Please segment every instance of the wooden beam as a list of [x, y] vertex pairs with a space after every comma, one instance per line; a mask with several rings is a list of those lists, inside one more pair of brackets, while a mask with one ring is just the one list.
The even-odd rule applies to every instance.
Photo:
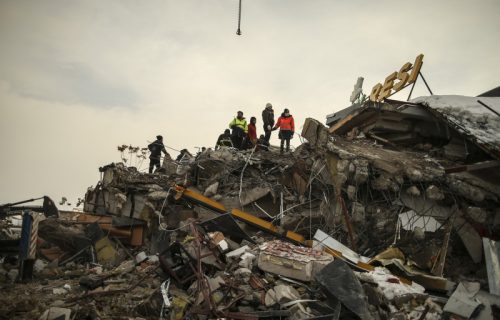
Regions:
[[491, 168], [495, 167], [500, 166], [500, 160], [492, 160], [490, 161], [475, 163], [476, 164], [457, 166], [453, 167], [445, 168], [445, 173], [449, 174], [450, 173], [464, 172], [465, 171], [470, 172], [485, 169]]

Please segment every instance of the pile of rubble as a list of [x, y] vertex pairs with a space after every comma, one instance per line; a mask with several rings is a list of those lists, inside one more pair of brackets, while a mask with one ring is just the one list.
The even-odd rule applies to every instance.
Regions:
[[[499, 247], [496, 242], [500, 233], [500, 186], [497, 180], [480, 174], [484, 168], [495, 168], [495, 149], [483, 144], [467, 150], [474, 160], [458, 160], [457, 133], [444, 144], [442, 139], [405, 140], [411, 128], [402, 121], [397, 129], [394, 119], [402, 108], [398, 103], [394, 110], [387, 106], [382, 113], [369, 105], [338, 117], [328, 129], [316, 120], [306, 119], [301, 136], [307, 140], [289, 154], [281, 155], [276, 151], [239, 151], [229, 148], [205, 151], [194, 157], [186, 157], [177, 162], [166, 158], [161, 169], [152, 175], [120, 163], [107, 165], [99, 169], [103, 175], [97, 185], [87, 190], [83, 212], [60, 213], [58, 217], [44, 217], [27, 212], [37, 224], [36, 255], [2, 254], [0, 313], [4, 318], [79, 319], [119, 318], [124, 319], [213, 319], [217, 318], [238, 319], [279, 318], [302, 319], [493, 319], [499, 317], [500, 291]], [[20, 260], [33, 261], [34, 276], [17, 273]], [[30, 278], [34, 280], [23, 284], [13, 282]], [[13, 228], [7, 222], [2, 228]]]

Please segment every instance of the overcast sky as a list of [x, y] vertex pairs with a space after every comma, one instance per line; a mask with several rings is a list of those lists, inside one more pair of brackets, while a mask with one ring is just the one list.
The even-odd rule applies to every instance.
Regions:
[[[277, 114], [287, 106], [294, 115], [299, 132], [306, 116], [325, 122], [325, 115], [349, 106], [349, 98], [358, 75], [365, 78], [364, 90], [367, 94], [375, 84], [422, 52], [425, 56], [422, 71], [435, 94], [477, 95], [500, 84], [500, 1], [434, 1], [243, 0], [242, 21], [242, 36], [236, 36], [238, 0], [116, 1], [44, 1], [0, 0], [0, 141], [2, 162], [0, 168], [0, 204], [47, 194], [58, 201], [65, 195], [73, 203], [100, 179], [97, 167], [120, 160], [117, 145], [130, 144], [144, 147], [158, 134], [163, 134], [166, 145], [176, 149], [187, 148], [194, 152], [197, 146], [212, 146], [238, 110], [258, 118], [258, 134], [262, 133], [260, 114], [266, 103], [271, 101]], [[423, 83], [417, 83], [414, 96], [428, 95]], [[407, 90], [394, 97], [406, 100]]]

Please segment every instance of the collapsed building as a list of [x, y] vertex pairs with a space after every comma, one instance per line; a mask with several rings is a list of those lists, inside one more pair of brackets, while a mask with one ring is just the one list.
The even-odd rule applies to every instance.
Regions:
[[[492, 319], [499, 316], [500, 296], [499, 241], [500, 229], [500, 117], [495, 113], [500, 107], [499, 97], [429, 96], [407, 102], [386, 99], [382, 102], [362, 102], [328, 116], [327, 127], [315, 119], [306, 119], [301, 136], [306, 140], [290, 154], [280, 155], [278, 151], [237, 151], [230, 148], [207, 150], [195, 157], [186, 157], [177, 162], [167, 159], [156, 174], [147, 174], [119, 162], [100, 167], [101, 180], [86, 192], [83, 211], [39, 221], [38, 236], [44, 242], [38, 249], [35, 276], [47, 284], [31, 288], [36, 294], [15, 301], [9, 298], [27, 288], [18, 286], [5, 286], [2, 314], [7, 317], [52, 319], [53, 314], [61, 315], [63, 319], [110, 318], [271, 319], [440, 319], [444, 317]], [[28, 300], [47, 291], [53, 293], [39, 298], [41, 303]]]

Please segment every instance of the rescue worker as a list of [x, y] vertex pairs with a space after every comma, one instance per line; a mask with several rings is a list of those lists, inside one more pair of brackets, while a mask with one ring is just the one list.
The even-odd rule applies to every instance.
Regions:
[[221, 147], [223, 146], [228, 147], [233, 147], [233, 143], [232, 145], [230, 130], [229, 129], [225, 129], [224, 133], [220, 135], [219, 136], [216, 143], [215, 150], [217, 150]]
[[230, 122], [229, 126], [232, 130], [231, 139], [234, 147], [241, 150], [242, 149], [243, 141], [245, 137], [248, 132], [248, 125], [246, 120], [243, 116], [243, 112], [242, 111], [238, 111], [237, 113], [237, 117], [236, 117]]
[[286, 152], [289, 152], [290, 148], [290, 139], [292, 139], [294, 134], [294, 117], [290, 114], [289, 109], [284, 108], [284, 111], [279, 118], [273, 130], [280, 128], [279, 134], [279, 138], [281, 139], [280, 149], [280, 153], [283, 154], [284, 150], [284, 145], [286, 141]]
[[266, 139], [264, 134], [263, 136], [262, 133], [257, 141], [257, 147], [256, 151], [268, 151], [269, 149], [270, 144], [269, 143]]
[[271, 103], [267, 103], [265, 108], [262, 112], [263, 127], [264, 129], [265, 134], [265, 138], [269, 143], [270, 139], [273, 125], [274, 125], [274, 112], [272, 108], [272, 104]]
[[151, 153], [149, 159], [150, 157], [149, 172], [150, 174], [153, 173], [154, 168], [156, 167], [157, 169], [161, 167], [160, 161], [162, 151], [167, 157], [167, 154], [170, 158], [170, 156], [167, 152], [163, 143], [163, 136], [159, 135], [155, 137], [158, 139], [148, 145], [148, 148]]
[[177, 157], [176, 160], [177, 162], [181, 161], [186, 155], [192, 156], [191, 155], [187, 149], [182, 149]]
[[256, 119], [255, 117], [251, 117], [250, 120], [250, 124], [248, 125], [247, 144], [246, 142], [247, 148], [253, 148], [256, 144], [257, 140], [256, 125]]

